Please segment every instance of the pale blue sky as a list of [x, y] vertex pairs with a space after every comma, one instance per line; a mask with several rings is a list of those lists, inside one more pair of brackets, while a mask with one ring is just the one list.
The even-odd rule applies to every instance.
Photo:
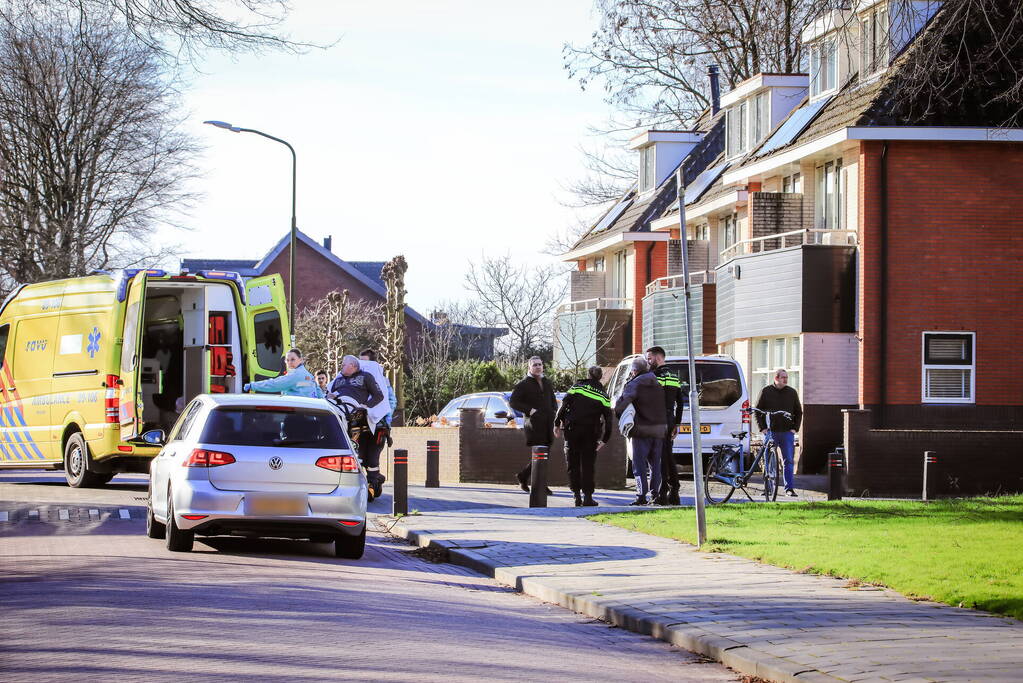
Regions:
[[161, 238], [183, 244], [182, 257], [259, 258], [290, 228], [290, 158], [285, 147], [250, 134], [236, 134], [202, 125], [204, 119], [219, 119], [286, 138], [298, 153], [298, 228], [318, 239], [333, 234], [335, 254], [350, 260], [385, 260], [401, 252], [409, 260], [408, 302], [425, 314], [435, 302], [465, 297], [461, 281], [469, 261], [484, 252], [537, 261], [548, 235], [573, 223], [575, 211], [559, 206], [560, 184], [580, 174], [577, 146], [587, 140], [586, 126], [607, 117], [599, 92], [581, 92], [562, 67], [562, 43], [585, 40], [595, 26], [591, 0], [504, 3], [463, 0], [367, 2], [300, 0], [288, 29], [297, 38], [324, 42], [342, 36], [336, 47], [297, 56], [280, 54], [246, 57], [211, 56], [193, 79], [184, 101], [192, 114], [188, 128], [207, 148], [199, 187], [207, 196], [190, 215], [191, 234], [163, 232]]

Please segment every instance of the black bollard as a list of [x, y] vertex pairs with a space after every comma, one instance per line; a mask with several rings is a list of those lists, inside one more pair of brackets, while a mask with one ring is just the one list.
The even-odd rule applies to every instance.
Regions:
[[933, 471], [933, 467], [937, 462], [937, 458], [934, 451], [924, 451], [923, 472], [922, 500], [927, 502], [931, 489], [931, 483]]
[[842, 500], [844, 493], [843, 477], [845, 465], [844, 458], [844, 448], [838, 447], [829, 456], [828, 466], [829, 478], [829, 483], [828, 500]]
[[427, 489], [439, 489], [441, 485], [441, 443], [438, 441], [427, 441]]
[[532, 454], [529, 507], [539, 507], [543, 508], [547, 507], [547, 482], [546, 469], [547, 465], [549, 448], [546, 446], [532, 446]]
[[395, 449], [393, 452], [393, 459], [392, 463], [393, 467], [393, 493], [392, 498], [394, 515], [408, 515], [408, 453], [406, 449]]

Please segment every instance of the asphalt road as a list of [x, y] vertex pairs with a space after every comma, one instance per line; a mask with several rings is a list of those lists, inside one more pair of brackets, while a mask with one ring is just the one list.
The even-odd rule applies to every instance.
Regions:
[[370, 534], [366, 556], [357, 562], [333, 558], [330, 546], [284, 540], [198, 539], [193, 554], [172, 553], [144, 535], [145, 476], [121, 475], [103, 490], [68, 489], [59, 473], [2, 471], [0, 475], [0, 677], [5, 683], [97, 680], [194, 681], [253, 680], [393, 680], [736, 681], [734, 672], [698, 656], [526, 597], [461, 567], [435, 563], [378, 529]]

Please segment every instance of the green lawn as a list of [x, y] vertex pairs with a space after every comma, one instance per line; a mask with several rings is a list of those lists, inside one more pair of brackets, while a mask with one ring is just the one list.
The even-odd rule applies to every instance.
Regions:
[[[732, 504], [707, 507], [708, 541], [703, 550], [728, 553], [800, 571], [843, 577], [863, 583], [887, 586], [911, 598], [935, 600], [956, 606], [972, 607], [1023, 619], [1023, 496], [945, 500], [927, 503], [908, 501], [883, 502], [849, 501], [772, 504]], [[695, 516], [692, 508], [595, 515], [592, 520], [695, 544]]]

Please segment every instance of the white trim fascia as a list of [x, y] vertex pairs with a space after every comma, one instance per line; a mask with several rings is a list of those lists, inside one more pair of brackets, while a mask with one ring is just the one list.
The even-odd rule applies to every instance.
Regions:
[[872, 126], [868, 127], [848, 127], [848, 140], [892, 140], [947, 141], [966, 142], [971, 141], [994, 142], [1023, 142], [1023, 128], [958, 127], [915, 127], [895, 126], [890, 127]]
[[662, 232], [622, 232], [608, 237], [598, 242], [569, 251], [562, 255], [562, 261], [567, 262], [597, 254], [611, 247], [625, 243], [644, 241], [650, 241], [657, 242], [670, 240], [670, 235]]
[[679, 226], [677, 214], [673, 214], [671, 215], [665, 216], [650, 222], [650, 227], [651, 231], [661, 231], [670, 229]]
[[759, 73], [738, 84], [730, 91], [720, 97], [720, 104], [722, 108], [731, 106], [759, 91], [770, 88], [781, 87], [792, 87], [809, 88], [809, 76], [805, 74], [769, 74]]
[[750, 177], [760, 175], [780, 167], [800, 160], [805, 157], [840, 143], [848, 139], [848, 129], [841, 129], [825, 136], [782, 152], [745, 166], [741, 166], [731, 171], [726, 171], [722, 177], [722, 184], [745, 184]]
[[703, 217], [723, 208], [748, 200], [748, 191], [738, 189], [702, 204], [696, 205], [691, 209], [687, 208], [686, 213], [687, 223], [689, 219]]
[[631, 150], [635, 150], [659, 142], [682, 143], [688, 143], [699, 144], [705, 134], [697, 131], [666, 130], [650, 129], [642, 132], [633, 137], [628, 143], [627, 148]]

